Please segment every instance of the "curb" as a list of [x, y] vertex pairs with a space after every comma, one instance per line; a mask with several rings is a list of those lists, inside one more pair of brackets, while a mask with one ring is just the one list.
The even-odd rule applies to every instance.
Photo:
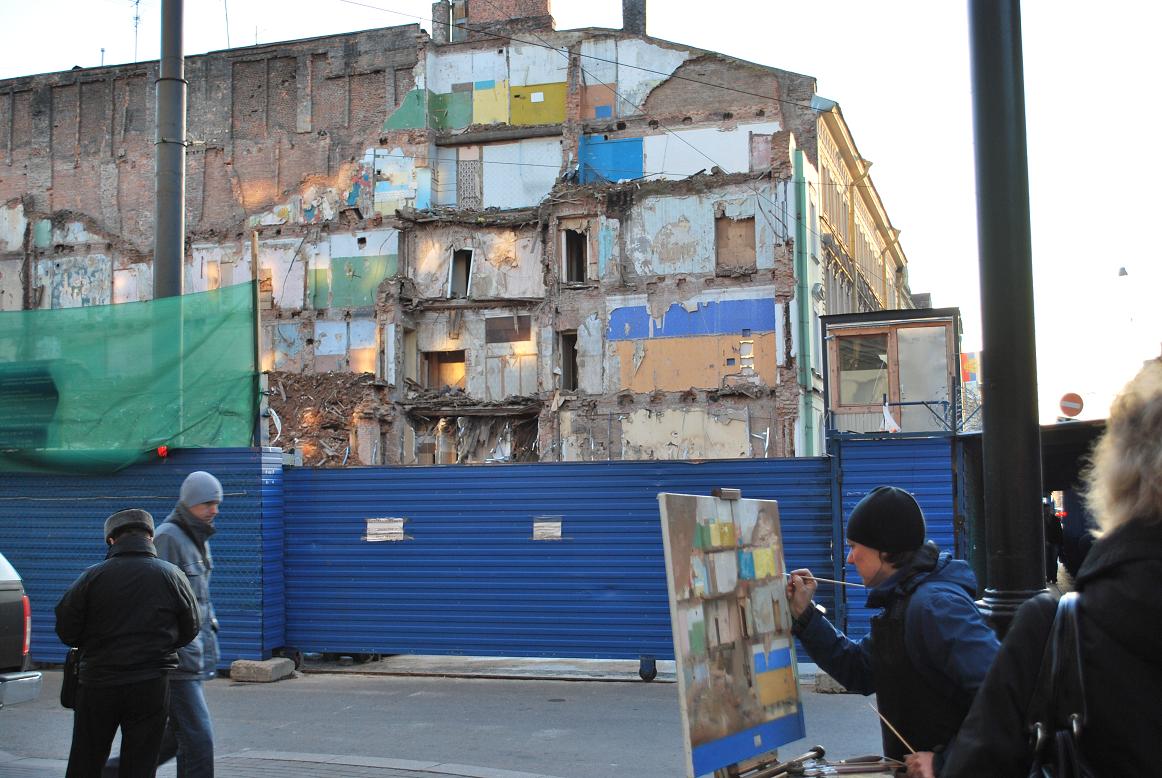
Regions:
[[361, 767], [409, 771], [458, 778], [558, 778], [546, 774], [511, 771], [464, 764], [341, 755], [270, 751], [244, 751], [222, 756], [226, 759], [252, 759], [258, 761], [275, 761], [307, 764]]

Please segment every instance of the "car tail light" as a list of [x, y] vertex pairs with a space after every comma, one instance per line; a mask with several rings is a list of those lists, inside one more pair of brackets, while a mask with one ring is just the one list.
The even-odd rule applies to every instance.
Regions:
[[31, 628], [31, 612], [29, 596], [25, 595], [22, 598], [23, 602], [24, 620], [23, 655], [27, 656], [30, 650]]

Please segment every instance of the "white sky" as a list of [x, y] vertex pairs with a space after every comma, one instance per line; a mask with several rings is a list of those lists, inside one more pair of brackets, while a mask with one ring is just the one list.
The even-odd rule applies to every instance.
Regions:
[[[1080, 418], [1103, 418], [1114, 392], [1162, 348], [1162, 250], [1148, 232], [1162, 162], [1150, 146], [1162, 119], [1157, 83], [1162, 71], [1162, 4], [1140, 0], [1026, 0], [1023, 15], [1041, 420], [1053, 420], [1061, 394], [1078, 391], [1087, 405]], [[821, 95], [839, 101], [862, 154], [875, 163], [872, 174], [909, 259], [912, 291], [931, 291], [935, 307], [960, 307], [965, 321], [965, 351], [981, 346], [966, 2], [960, 0], [731, 0], [649, 0], [649, 34], [816, 77]], [[0, 0], [0, 79], [102, 63], [113, 64], [134, 61], [134, 0]], [[228, 47], [226, 16], [233, 47], [414, 22], [430, 16], [430, 0], [358, 0], [381, 11], [337, 0], [187, 0], [185, 49], [189, 55]], [[620, 0], [553, 0], [558, 27], [620, 26]], [[137, 59], [157, 58], [160, 0], [140, 0]]]

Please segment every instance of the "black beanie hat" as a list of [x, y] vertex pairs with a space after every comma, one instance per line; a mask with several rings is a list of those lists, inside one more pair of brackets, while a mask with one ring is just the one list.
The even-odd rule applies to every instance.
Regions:
[[925, 542], [926, 528], [923, 514], [914, 497], [904, 490], [890, 486], [879, 486], [867, 494], [852, 510], [847, 527], [847, 539], [882, 552], [904, 552], [919, 549]]

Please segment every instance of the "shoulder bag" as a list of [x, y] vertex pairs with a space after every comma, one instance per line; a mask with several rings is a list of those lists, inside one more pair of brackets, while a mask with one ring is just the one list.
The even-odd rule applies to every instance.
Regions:
[[63, 707], [69, 709], [75, 709], [76, 694], [79, 683], [80, 655], [80, 648], [70, 648], [67, 653], [64, 662], [60, 695], [60, 702]]
[[1079, 597], [1078, 593], [1067, 593], [1060, 598], [1043, 654], [1038, 680], [1031, 699], [1027, 719], [1033, 747], [1033, 759], [1028, 778], [1094, 778], [1096, 774], [1081, 752], [1080, 739], [1086, 723], [1086, 712], [1078, 615]]

